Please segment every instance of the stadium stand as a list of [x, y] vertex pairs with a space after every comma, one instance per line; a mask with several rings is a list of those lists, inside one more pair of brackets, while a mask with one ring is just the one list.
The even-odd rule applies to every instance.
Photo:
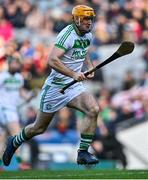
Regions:
[[[32, 0], [0, 0], [0, 72], [8, 69], [6, 57], [16, 52], [21, 53], [23, 66], [21, 72], [25, 80], [24, 87], [28, 90], [35, 88], [41, 88], [45, 79], [50, 72], [50, 69], [47, 64], [47, 60], [48, 54], [53, 46], [57, 33], [68, 24], [71, 22], [71, 11], [73, 6], [77, 4], [84, 4], [92, 6], [95, 10], [97, 14], [94, 25], [94, 37], [91, 48], [90, 56], [94, 64], [98, 64], [102, 60], [110, 56], [122, 41], [127, 40], [134, 42], [136, 45], [136, 49], [134, 53], [114, 65], [114, 63], [104, 68], [97, 72], [95, 78], [90, 82], [85, 82], [88, 89], [93, 92], [100, 106], [100, 118], [105, 127], [109, 128], [114, 139], [118, 143], [113, 144], [115, 149], [119, 145], [118, 141], [115, 137], [119, 129], [120, 122], [128, 122], [128, 119], [133, 119], [132, 123], [137, 125], [137, 121], [143, 122], [142, 120], [148, 112], [148, 90], [147, 86], [148, 76], [148, 0], [60, 0], [48, 1], [44, 0], [40, 1]], [[69, 110], [65, 108], [60, 111], [45, 134], [37, 137], [34, 140], [39, 147], [38, 158], [34, 160], [29, 157], [27, 157], [33, 168], [37, 168], [42, 166], [35, 166], [34, 163], [40, 163], [46, 159], [50, 162], [75, 162], [75, 157], [74, 152], [78, 144], [79, 135], [77, 131], [80, 122], [84, 118], [83, 114]], [[20, 108], [20, 121], [22, 125], [26, 124], [34, 120], [39, 99], [39, 97], [33, 100], [28, 104]], [[127, 164], [125, 155], [122, 146], [119, 150], [122, 155], [121, 166], [125, 169]], [[105, 159], [114, 159], [116, 163], [117, 158], [113, 156], [109, 156], [105, 155]], [[47, 158], [46, 153], [52, 157]], [[26, 152], [21, 155], [25, 157]], [[100, 128], [98, 124], [98, 129]]]

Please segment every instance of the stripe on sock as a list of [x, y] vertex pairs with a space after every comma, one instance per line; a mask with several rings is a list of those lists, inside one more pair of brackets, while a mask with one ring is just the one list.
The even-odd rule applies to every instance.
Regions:
[[93, 140], [91, 139], [87, 139], [81, 138], [81, 141], [87, 142], [91, 142]]
[[20, 139], [21, 133], [20, 136], [18, 136], [16, 137], [19, 143], [21, 142], [21, 137]]
[[21, 143], [21, 139], [19, 142], [18, 136], [16, 136], [16, 140], [17, 144]]
[[80, 143], [79, 150], [88, 150], [89, 147], [92, 141], [93, 137], [93, 135], [89, 134], [81, 134], [81, 139]]
[[88, 139], [92, 139], [94, 135], [92, 134], [81, 134], [81, 138]]
[[16, 147], [18, 147], [25, 141], [29, 140], [31, 138], [27, 138], [26, 134], [25, 133], [25, 128], [23, 129], [22, 130], [18, 135], [16, 135], [13, 141], [13, 145]]
[[25, 140], [22, 135], [22, 134], [21, 132], [20, 137], [24, 142]]

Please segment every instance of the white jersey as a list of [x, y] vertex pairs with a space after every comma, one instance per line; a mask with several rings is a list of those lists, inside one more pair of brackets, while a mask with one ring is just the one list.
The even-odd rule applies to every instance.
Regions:
[[[82, 68], [84, 60], [88, 50], [88, 48], [90, 44], [92, 39], [92, 35], [90, 32], [85, 34], [86, 35], [82, 36], [78, 35], [73, 24], [72, 24], [70, 25], [69, 25], [62, 30], [57, 37], [57, 39], [55, 45], [57, 47], [65, 50], [65, 53], [61, 59], [65, 66], [71, 69], [76, 72], [80, 72]], [[45, 82], [45, 84], [51, 85], [52, 84], [63, 85], [67, 84], [73, 80], [73, 79], [58, 72], [53, 69], [51, 73]]]
[[17, 105], [19, 104], [20, 98], [20, 93], [19, 91], [22, 86], [23, 88], [24, 81], [22, 75], [20, 73], [16, 73], [13, 75], [8, 72], [1, 72], [0, 75], [0, 104], [5, 107], [11, 108], [12, 109], [16, 109]]

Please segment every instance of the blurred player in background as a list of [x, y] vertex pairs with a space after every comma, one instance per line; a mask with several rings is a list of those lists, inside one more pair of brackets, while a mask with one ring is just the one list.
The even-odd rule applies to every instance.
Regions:
[[[20, 96], [27, 100], [30, 98], [30, 93], [29, 93], [23, 88], [24, 82], [23, 78], [20, 72], [22, 64], [21, 63], [21, 59], [20, 55], [16, 52], [11, 56], [7, 57], [8, 65], [8, 71], [4, 71], [0, 73], [0, 124], [1, 128], [0, 135], [0, 154], [2, 157], [2, 150], [7, 134], [12, 135], [13, 135], [17, 134], [20, 130], [21, 129], [19, 121], [18, 109], [17, 108], [20, 102]], [[16, 153], [17, 159], [18, 160], [20, 169], [25, 169], [30, 167], [25, 164], [25, 163], [21, 161], [19, 149]]]
[[[80, 164], [94, 164], [98, 163], [98, 159], [87, 151], [92, 141], [95, 132], [98, 113], [99, 113], [99, 108], [93, 96], [85, 90], [81, 81], [94, 77], [94, 72], [86, 78], [84, 74], [81, 70], [83, 63], [85, 62], [88, 68], [92, 70], [93, 66], [90, 60], [87, 52], [92, 39], [92, 35], [91, 32], [95, 15], [94, 10], [90, 7], [82, 5], [78, 5], [72, 9], [73, 23], [64, 28], [59, 34], [56, 41], [55, 45], [49, 57], [49, 64], [52, 69], [52, 71], [50, 75], [45, 82], [42, 89], [41, 96], [40, 109], [37, 115], [36, 121], [22, 129], [20, 133], [15, 136], [9, 137], [7, 142], [7, 146], [3, 155], [3, 162], [7, 167], [10, 163], [13, 155], [18, 147], [24, 142], [39, 134], [42, 134], [47, 128], [52, 119], [56, 112], [65, 106], [77, 109], [85, 113], [86, 117], [82, 123], [80, 131], [81, 135], [81, 140], [80, 145], [78, 150], [77, 163]], [[78, 81], [78, 82], [66, 90], [66, 92], [64, 95], [59, 92], [62, 87], [72, 81], [74, 79]]]

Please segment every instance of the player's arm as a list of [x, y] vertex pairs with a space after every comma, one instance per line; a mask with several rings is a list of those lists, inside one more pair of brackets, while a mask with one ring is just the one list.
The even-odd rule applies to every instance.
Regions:
[[[94, 67], [94, 66], [89, 57], [88, 52], [85, 59], [85, 63], [87, 66], [88, 70], [95, 68]], [[94, 77], [94, 72], [92, 73], [91, 74], [87, 76], [87, 78], [91, 78], [90, 79]]]
[[86, 78], [83, 72], [78, 73], [70, 69], [63, 64], [60, 58], [64, 55], [65, 51], [65, 49], [59, 48], [55, 46], [54, 47], [50, 55], [49, 54], [48, 62], [50, 67], [54, 69], [60, 73], [64, 75], [72, 78], [78, 81], [82, 81], [82, 80], [86, 79]]
[[27, 102], [31, 101], [34, 97], [36, 97], [38, 92], [36, 90], [28, 91], [24, 88], [22, 86], [20, 89], [20, 96]]

